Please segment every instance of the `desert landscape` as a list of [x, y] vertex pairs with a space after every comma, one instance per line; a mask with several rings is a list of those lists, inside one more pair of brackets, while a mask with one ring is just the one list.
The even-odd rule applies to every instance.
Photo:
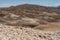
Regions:
[[15, 6], [8, 7], [0, 8], [0, 40], [60, 40], [60, 7], [50, 7], [37, 5], [29, 4], [24, 4]]

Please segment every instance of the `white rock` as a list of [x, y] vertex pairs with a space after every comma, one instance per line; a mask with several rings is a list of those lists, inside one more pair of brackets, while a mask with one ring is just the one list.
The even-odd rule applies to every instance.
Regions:
[[53, 32], [45, 31], [37, 30], [30, 28], [26, 28], [22, 27], [21, 29], [21, 27], [17, 28], [15, 26], [11, 26], [3, 25], [0, 24], [0, 40], [60, 40], [60, 32]]

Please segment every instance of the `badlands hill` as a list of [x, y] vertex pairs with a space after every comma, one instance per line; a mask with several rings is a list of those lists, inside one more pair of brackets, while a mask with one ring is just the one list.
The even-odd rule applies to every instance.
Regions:
[[[11, 25], [11, 26], [23, 26], [24, 27], [25, 26], [25, 27], [33, 27], [34, 28], [40, 29], [42, 27], [42, 28], [46, 28], [47, 27], [48, 28], [48, 27], [51, 27], [52, 28], [53, 27], [53, 28], [57, 28], [57, 29], [60, 28], [60, 25], [59, 24], [60, 24], [60, 9], [59, 8], [55, 8], [55, 7], [46, 7], [46, 6], [32, 5], [32, 4], [23, 4], [23, 5], [11, 6], [11, 7], [7, 7], [7, 8], [0, 8], [0, 23], [2, 23], [2, 24]], [[57, 24], [56, 23], [57, 23]], [[56, 25], [55, 24], [56, 24]], [[42, 25], [42, 26], [41, 26]], [[57, 26], [56, 26], [57, 25]]]

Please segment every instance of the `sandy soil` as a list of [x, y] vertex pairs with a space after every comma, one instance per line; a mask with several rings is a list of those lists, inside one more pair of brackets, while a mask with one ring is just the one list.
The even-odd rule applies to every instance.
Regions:
[[54, 23], [49, 23], [44, 25], [40, 25], [34, 28], [38, 29], [48, 31], [60, 31], [60, 22], [52, 22]]

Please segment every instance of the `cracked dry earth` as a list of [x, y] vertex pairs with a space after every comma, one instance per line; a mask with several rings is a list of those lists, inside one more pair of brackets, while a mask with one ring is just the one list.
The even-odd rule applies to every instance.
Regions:
[[55, 32], [51, 31], [53, 32], [39, 30], [30, 28], [18, 27], [15, 26], [11, 27], [13, 26], [9, 26], [1, 24], [0, 25], [0, 40], [60, 40], [60, 32]]

